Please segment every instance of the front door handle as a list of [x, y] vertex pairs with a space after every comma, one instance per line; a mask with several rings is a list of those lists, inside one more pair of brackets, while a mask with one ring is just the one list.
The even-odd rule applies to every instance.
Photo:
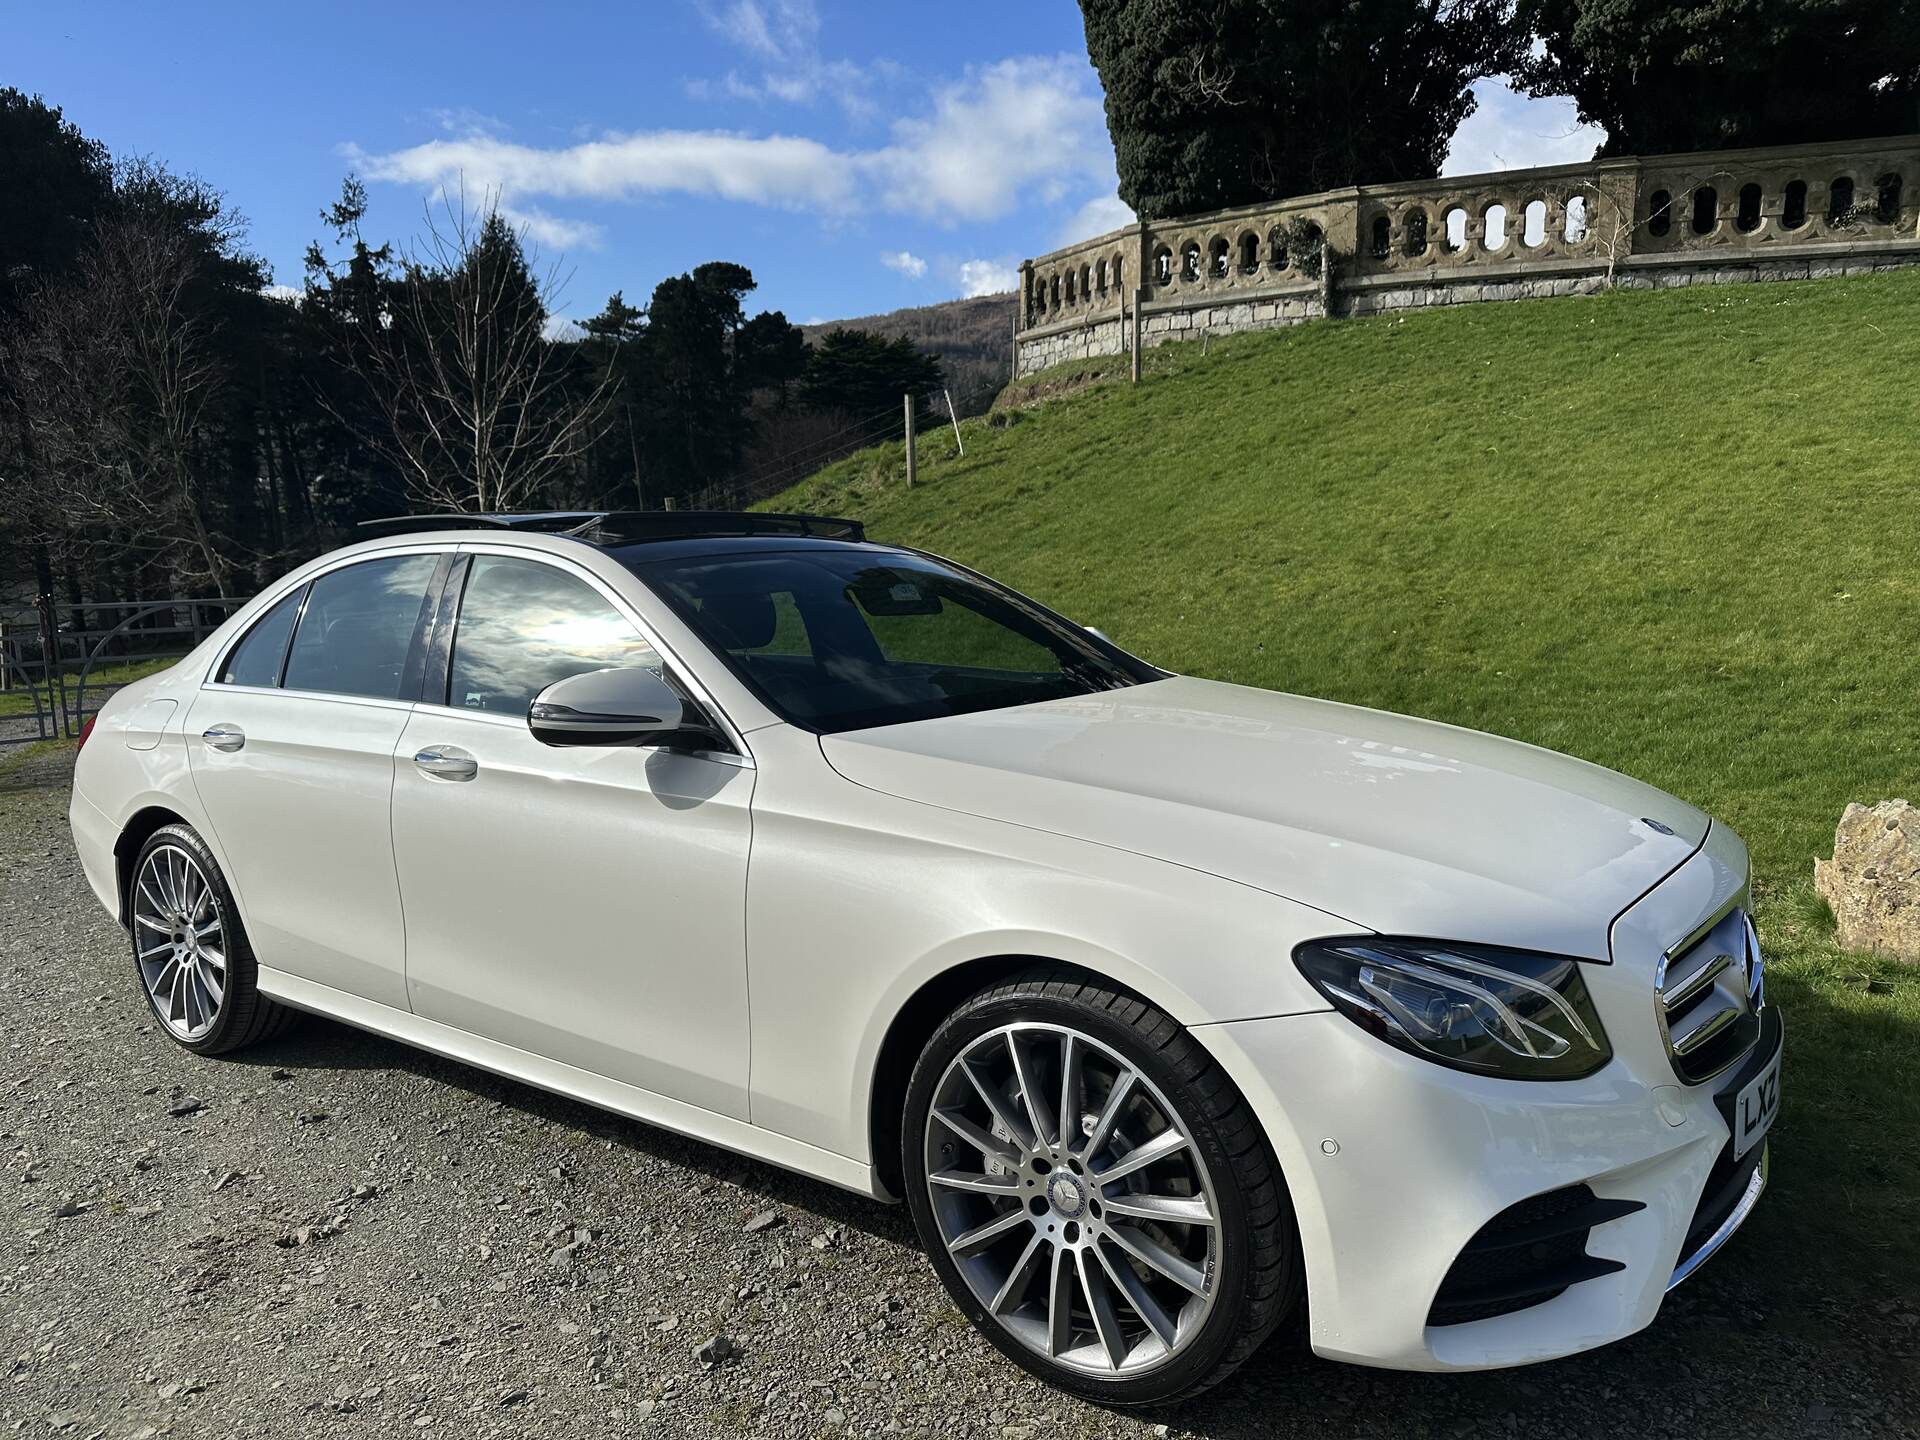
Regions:
[[427, 775], [443, 779], [463, 781], [473, 779], [478, 773], [478, 763], [473, 757], [453, 747], [431, 747], [419, 751], [414, 757], [415, 766]]
[[240, 750], [245, 744], [245, 734], [239, 727], [225, 724], [212, 726], [203, 732], [203, 740], [210, 749], [223, 752], [234, 752]]

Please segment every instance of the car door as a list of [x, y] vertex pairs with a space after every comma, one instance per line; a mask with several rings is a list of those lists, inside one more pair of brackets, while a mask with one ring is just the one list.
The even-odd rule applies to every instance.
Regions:
[[424, 656], [429, 592], [448, 553], [419, 550], [358, 560], [321, 573], [280, 600], [228, 651], [197, 695], [186, 722], [192, 778], [261, 965], [391, 1006], [405, 1009], [404, 938], [389, 826], [396, 746], [416, 694]]
[[551, 556], [472, 549], [449, 580], [422, 702], [408, 719], [397, 752], [392, 831], [405, 909], [408, 990], [415, 1013], [471, 1033], [734, 1118], [747, 1117], [747, 1008], [744, 906], [754, 772], [746, 756], [630, 746], [549, 747], [528, 731], [527, 710], [535, 693], [567, 675], [619, 665], [664, 666], [633, 611], [584, 570]]

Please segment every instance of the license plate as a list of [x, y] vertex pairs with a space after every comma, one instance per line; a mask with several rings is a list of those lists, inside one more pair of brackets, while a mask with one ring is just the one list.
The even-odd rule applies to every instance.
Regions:
[[1764, 1137], [1778, 1112], [1780, 1104], [1780, 1078], [1782, 1054], [1777, 1052], [1771, 1062], [1762, 1073], [1741, 1089], [1735, 1099], [1732, 1116], [1734, 1156], [1737, 1161]]

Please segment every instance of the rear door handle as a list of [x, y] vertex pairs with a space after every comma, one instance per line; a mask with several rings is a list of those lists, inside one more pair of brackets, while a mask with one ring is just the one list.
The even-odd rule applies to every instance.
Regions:
[[203, 732], [203, 740], [210, 749], [223, 752], [232, 752], [240, 750], [245, 744], [245, 734], [239, 727], [225, 724], [212, 726]]
[[444, 779], [462, 781], [474, 779], [478, 771], [478, 760], [453, 746], [423, 748], [414, 757], [414, 765], [426, 775]]

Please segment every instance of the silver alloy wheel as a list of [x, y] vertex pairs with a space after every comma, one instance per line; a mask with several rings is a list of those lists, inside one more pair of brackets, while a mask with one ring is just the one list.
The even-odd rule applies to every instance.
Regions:
[[1216, 1299], [1220, 1249], [1219, 1212], [1211, 1179], [1190, 1131], [1158, 1087], [1113, 1048], [1068, 1026], [1024, 1021], [982, 1034], [951, 1062], [935, 1088], [926, 1127], [926, 1184], [941, 1240], [975, 1297], [1002, 1328], [1036, 1353], [1077, 1371], [1114, 1379], [1133, 1377], [1164, 1365], [1197, 1337]]
[[188, 1042], [208, 1035], [219, 1015], [228, 984], [227, 945], [220, 903], [197, 858], [178, 844], [162, 844], [149, 851], [135, 880], [133, 899], [134, 943], [138, 967], [157, 1013], [174, 1036]]

